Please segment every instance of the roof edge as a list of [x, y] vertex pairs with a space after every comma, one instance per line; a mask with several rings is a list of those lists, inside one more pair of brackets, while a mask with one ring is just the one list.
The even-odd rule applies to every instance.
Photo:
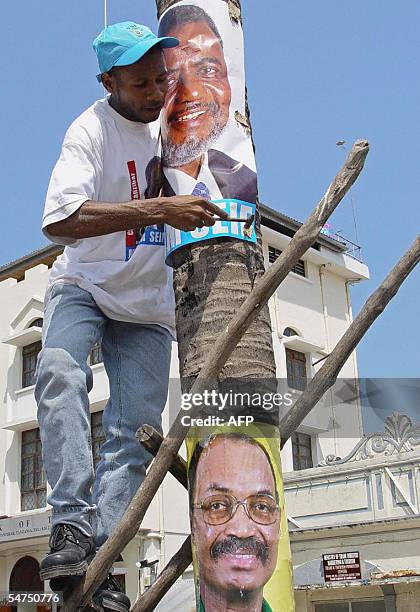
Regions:
[[20, 279], [24, 276], [24, 272], [29, 269], [43, 263], [48, 263], [49, 260], [59, 255], [63, 250], [62, 246], [55, 244], [49, 244], [27, 254], [0, 267], [0, 281], [10, 278]]

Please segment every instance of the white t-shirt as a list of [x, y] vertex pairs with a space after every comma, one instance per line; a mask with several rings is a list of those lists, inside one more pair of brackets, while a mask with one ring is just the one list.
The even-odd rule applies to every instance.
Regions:
[[77, 240], [51, 236], [45, 228], [70, 216], [87, 200], [117, 203], [143, 198], [147, 186], [145, 173], [148, 162], [159, 153], [159, 121], [147, 124], [127, 120], [117, 113], [105, 99], [96, 102], [74, 121], [65, 136], [60, 157], [52, 173], [45, 204], [42, 228], [49, 239], [66, 246], [64, 252], [55, 262], [51, 271], [49, 285], [59, 282], [75, 284], [91, 293], [99, 308], [111, 319], [137, 323], [162, 325], [174, 335], [174, 301], [172, 285], [172, 270], [164, 264], [164, 245], [163, 226], [148, 227], [140, 241], [135, 232], [120, 231], [108, 235]]

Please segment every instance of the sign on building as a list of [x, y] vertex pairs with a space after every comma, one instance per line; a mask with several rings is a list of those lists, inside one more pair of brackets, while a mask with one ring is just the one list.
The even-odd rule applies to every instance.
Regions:
[[361, 565], [359, 552], [347, 552], [343, 553], [322, 554], [323, 562], [324, 578], [326, 583], [330, 583], [340, 581], [346, 581], [361, 580]]
[[0, 543], [31, 537], [42, 536], [49, 535], [51, 528], [51, 510], [46, 511], [29, 515], [7, 518], [0, 520]]

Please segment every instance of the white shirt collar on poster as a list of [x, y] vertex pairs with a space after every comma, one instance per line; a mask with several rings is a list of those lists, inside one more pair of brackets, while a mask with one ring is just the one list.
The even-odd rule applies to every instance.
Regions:
[[185, 195], [192, 194], [197, 183], [204, 183], [207, 187], [211, 195], [211, 198], [215, 200], [224, 198], [223, 197], [213, 175], [212, 174], [208, 165], [208, 154], [205, 153], [204, 157], [198, 177], [195, 179], [181, 170], [174, 168], [164, 168], [164, 173], [171, 186], [175, 193]]

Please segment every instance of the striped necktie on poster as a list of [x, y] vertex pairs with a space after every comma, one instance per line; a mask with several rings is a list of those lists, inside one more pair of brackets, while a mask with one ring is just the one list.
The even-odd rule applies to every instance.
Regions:
[[211, 200], [211, 197], [210, 192], [207, 186], [202, 182], [197, 182], [192, 193], [192, 195], [193, 195], [205, 198], [207, 200]]

